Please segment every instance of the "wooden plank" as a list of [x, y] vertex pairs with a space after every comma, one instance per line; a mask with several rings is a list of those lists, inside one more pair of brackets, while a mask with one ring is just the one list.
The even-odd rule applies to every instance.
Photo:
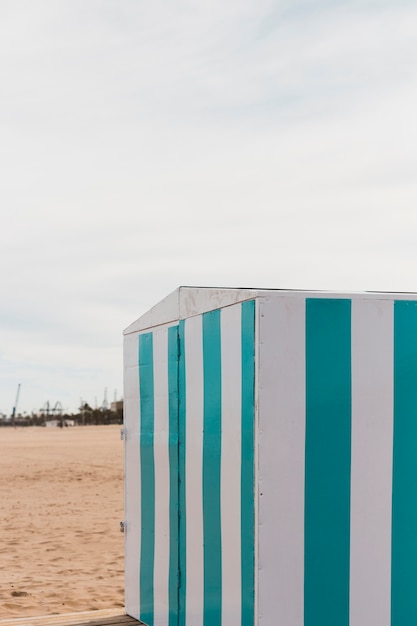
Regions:
[[109, 617], [125, 615], [124, 609], [118, 608], [112, 608], [114, 609], [95, 610], [76, 612], [57, 614], [48, 614], [44, 615], [0, 620], [0, 624], [4, 624], [9, 622], [18, 623], [22, 623], [23, 621], [30, 620], [36, 621], [37, 620], [61, 620], [70, 622], [79, 618], [86, 619], [95, 618], [99, 619]]
[[123, 610], [119, 609], [105, 609], [92, 611], [73, 613], [58, 615], [49, 615], [0, 620], [0, 626], [140, 626], [141, 622], [139, 622], [133, 618], [125, 614]]
[[110, 619], [99, 619], [92, 617], [88, 620], [78, 617], [73, 619], [59, 620], [54, 619], [48, 616], [40, 618], [21, 618], [10, 620], [3, 620], [0, 622], [1, 626], [133, 626], [141, 623], [127, 616], [121, 616]]
[[[79, 611], [59, 614], [55, 613], [29, 617], [28, 619], [41, 619], [47, 618], [72, 619], [77, 619], [77, 617], [88, 618], [91, 616], [96, 616], [97, 618], [120, 615], [125, 615], [124, 607], [118, 607], [114, 608], [102, 609], [83, 611]], [[18, 619], [27, 619], [25, 616], [21, 618], [15, 618]], [[0, 620], [0, 622], [7, 621], [5, 620]]]

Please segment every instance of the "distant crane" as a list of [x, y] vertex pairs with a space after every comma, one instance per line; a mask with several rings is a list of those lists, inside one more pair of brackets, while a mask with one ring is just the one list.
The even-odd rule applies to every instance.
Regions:
[[15, 419], [17, 410], [21, 384], [19, 382], [17, 389], [16, 397], [14, 406], [12, 412], [12, 417], [11, 415], [12, 421], [12, 426], [16, 425], [15, 424]]

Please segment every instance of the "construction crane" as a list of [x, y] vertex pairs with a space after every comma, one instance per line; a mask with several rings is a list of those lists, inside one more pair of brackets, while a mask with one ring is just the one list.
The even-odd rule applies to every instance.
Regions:
[[12, 417], [11, 415], [12, 421], [12, 426], [16, 425], [15, 424], [15, 419], [17, 410], [21, 384], [19, 382], [17, 389], [15, 404], [12, 411]]

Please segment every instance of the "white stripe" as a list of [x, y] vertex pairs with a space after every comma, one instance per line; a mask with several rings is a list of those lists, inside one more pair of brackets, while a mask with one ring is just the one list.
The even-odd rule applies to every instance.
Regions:
[[262, 299], [260, 303], [259, 390], [259, 552], [259, 619], [269, 623], [272, 617], [274, 624], [286, 626], [304, 626], [304, 524], [305, 412], [305, 299], [276, 297]]
[[141, 492], [139, 449], [140, 415], [139, 392], [138, 334], [124, 336], [124, 424], [127, 433], [124, 450], [125, 474], [124, 492], [125, 512], [125, 519], [127, 523], [125, 534], [125, 605], [126, 613], [138, 620], [140, 616], [139, 580], [140, 560], [140, 547], [141, 535], [140, 528], [141, 516], [140, 512]]
[[240, 624], [241, 620], [241, 482], [241, 395], [242, 391], [241, 336], [241, 304], [225, 308], [221, 312], [221, 357], [222, 379], [222, 431], [221, 454], [221, 523], [222, 545], [222, 625]]
[[377, 300], [353, 300], [352, 305], [352, 455], [351, 488], [350, 593], [350, 626], [367, 626], [374, 624], [390, 626], [391, 532], [393, 417], [393, 302]]
[[168, 331], [166, 327], [156, 329], [153, 334], [154, 395], [154, 452], [155, 474], [155, 543], [154, 566], [154, 626], [164, 626], [168, 624], [169, 602], [168, 592], [169, 570], [170, 537], [169, 512], [170, 499], [169, 486], [169, 456], [168, 447], [169, 425], [168, 374]]
[[201, 626], [203, 618], [204, 588], [203, 531], [202, 488], [203, 423], [204, 405], [202, 331], [202, 316], [186, 319], [184, 331], [185, 335], [186, 421], [186, 467], [185, 471], [186, 491], [186, 626]]

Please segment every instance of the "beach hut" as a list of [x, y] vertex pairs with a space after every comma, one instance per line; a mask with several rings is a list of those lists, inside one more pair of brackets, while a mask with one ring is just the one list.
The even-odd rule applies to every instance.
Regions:
[[124, 333], [125, 419], [125, 535], [126, 612], [150, 626], [413, 626], [417, 623], [417, 316], [417, 294], [311, 292], [253, 289], [226, 289], [181, 287], [129, 326]]

